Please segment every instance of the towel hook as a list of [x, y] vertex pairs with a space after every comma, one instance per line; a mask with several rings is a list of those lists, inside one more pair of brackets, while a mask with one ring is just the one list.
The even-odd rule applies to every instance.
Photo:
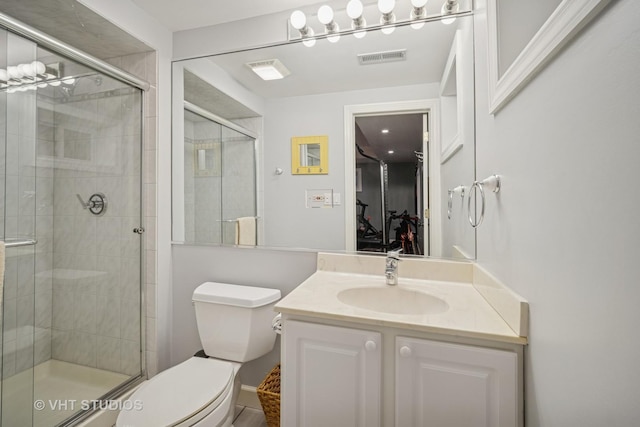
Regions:
[[[486, 198], [484, 189], [485, 187], [495, 193], [499, 193], [501, 186], [501, 177], [498, 175], [493, 175], [481, 181], [475, 181], [469, 189], [468, 206], [468, 218], [470, 223], [473, 228], [477, 228], [483, 221], [485, 213], [485, 206]], [[471, 203], [472, 195], [476, 189], [480, 191], [481, 203], [480, 215], [476, 223], [472, 216]]]

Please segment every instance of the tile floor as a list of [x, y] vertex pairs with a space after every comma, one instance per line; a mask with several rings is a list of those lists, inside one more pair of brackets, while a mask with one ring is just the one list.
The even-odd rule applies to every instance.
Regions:
[[233, 427], [267, 427], [266, 419], [262, 410], [249, 407], [236, 406], [235, 413], [235, 418], [233, 422]]

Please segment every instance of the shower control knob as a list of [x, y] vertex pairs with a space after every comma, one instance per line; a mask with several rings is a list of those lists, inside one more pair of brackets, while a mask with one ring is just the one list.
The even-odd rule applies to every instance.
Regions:
[[143, 234], [145, 230], [143, 227], [138, 227], [133, 229], [133, 232], [137, 234]]

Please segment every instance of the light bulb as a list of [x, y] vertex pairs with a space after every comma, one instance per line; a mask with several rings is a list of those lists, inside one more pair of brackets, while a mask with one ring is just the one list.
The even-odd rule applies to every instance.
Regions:
[[308, 28], [308, 30], [305, 36], [302, 40], [303, 45], [307, 47], [313, 47], [316, 43], [316, 39], [312, 36], [314, 36], [314, 32], [312, 28]]
[[348, 4], [347, 5], [347, 15], [353, 20], [355, 20], [361, 17], [363, 13], [363, 9], [364, 9], [362, 2], [359, 0], [350, 0]]
[[378, 0], [378, 8], [381, 13], [386, 14], [391, 13], [393, 10], [395, 6], [395, 0]]
[[366, 30], [360, 30], [353, 33], [354, 37], [360, 39], [365, 37], [367, 33]]
[[294, 28], [298, 30], [302, 30], [306, 25], [306, 18], [305, 14], [301, 11], [300, 10], [296, 10], [291, 14], [290, 19], [291, 24]]
[[337, 23], [334, 23], [333, 26], [332, 31], [332, 35], [329, 35], [327, 38], [328, 41], [332, 43], [334, 43], [338, 42], [340, 38], [340, 34], [336, 34], [339, 32], [339, 27]]
[[334, 15], [333, 11], [331, 7], [327, 5], [324, 5], [319, 8], [318, 13], [318, 19], [323, 25], [327, 25], [331, 23], [333, 21]]
[[10, 78], [15, 79], [20, 79], [22, 78], [24, 74], [15, 66], [9, 66], [7, 69], [8, 74]]
[[19, 71], [23, 73], [24, 76], [28, 76], [32, 77], [35, 76], [35, 70], [33, 70], [33, 67], [29, 64], [19, 64], [18, 67]]
[[60, 86], [61, 82], [58, 80], [54, 81], [49, 82], [50, 85], [55, 87]]
[[[445, 16], [457, 13], [459, 10], [459, 6], [456, 0], [454, 3], [449, 3], [450, 0], [444, 3], [441, 9], [441, 14]], [[456, 16], [451, 16], [453, 17], [448, 17], [441, 20], [442, 24], [448, 25], [452, 24], [456, 20]]]
[[38, 61], [33, 61], [31, 64], [32, 67], [36, 73], [37, 74], [41, 74], [45, 73], [46, 69], [46, 67], [42, 62]]
[[74, 78], [67, 78], [62, 80], [62, 83], [66, 85], [73, 85], [76, 81], [76, 79]]
[[[424, 7], [426, 4], [426, 0], [412, 0], [412, 4], [414, 7], [410, 13], [410, 20], [413, 21], [425, 18], [426, 16], [426, 8]], [[423, 22], [416, 22], [409, 25], [414, 29], [419, 29], [423, 27], [425, 23]]]
[[386, 35], [392, 34], [395, 30], [395, 26], [391, 26], [393, 25], [381, 28], [381, 32]]

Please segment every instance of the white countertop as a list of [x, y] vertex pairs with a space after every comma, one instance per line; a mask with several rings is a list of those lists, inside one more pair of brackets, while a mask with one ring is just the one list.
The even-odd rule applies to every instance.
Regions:
[[527, 337], [518, 335], [470, 282], [441, 281], [399, 277], [397, 287], [426, 293], [444, 300], [449, 306], [448, 310], [434, 314], [394, 314], [360, 308], [341, 302], [338, 297], [339, 292], [349, 288], [364, 287], [387, 287], [383, 274], [374, 275], [337, 271], [328, 271], [320, 269], [275, 305], [275, 310], [285, 314], [293, 314], [382, 326], [457, 336], [521, 344], [527, 344]]

